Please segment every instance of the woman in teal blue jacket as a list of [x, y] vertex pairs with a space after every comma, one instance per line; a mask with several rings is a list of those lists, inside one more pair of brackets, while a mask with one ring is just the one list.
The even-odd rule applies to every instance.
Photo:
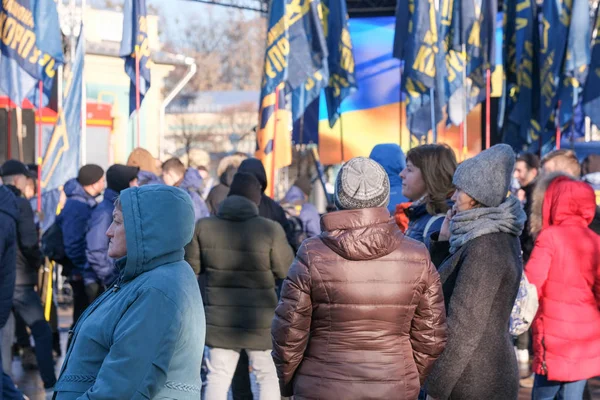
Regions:
[[196, 400], [200, 398], [201, 383], [200, 372], [205, 336], [205, 320], [202, 301], [194, 273], [184, 259], [184, 246], [191, 241], [194, 229], [194, 207], [187, 193], [177, 188], [151, 185], [122, 191], [113, 213], [113, 222], [106, 234], [110, 239], [108, 255], [117, 260], [116, 265], [120, 272], [118, 280], [86, 310], [75, 327], [54, 396], [56, 400], [89, 399], [165, 399]]

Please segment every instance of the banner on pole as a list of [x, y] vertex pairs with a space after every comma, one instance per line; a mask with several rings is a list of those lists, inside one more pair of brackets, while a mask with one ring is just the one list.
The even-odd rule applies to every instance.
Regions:
[[67, 180], [76, 176], [79, 166], [79, 156], [80, 148], [79, 144], [81, 128], [82, 76], [84, 61], [83, 44], [84, 40], [83, 31], [78, 41], [74, 60], [70, 67], [65, 72], [65, 81], [63, 93], [63, 108], [59, 110], [56, 126], [49, 139], [44, 145], [44, 155], [42, 167], [42, 190], [54, 189], [64, 184]]
[[600, 6], [596, 12], [596, 17], [594, 29], [594, 35], [592, 43], [591, 62], [592, 69], [589, 72], [586, 81], [583, 93], [583, 109], [586, 115], [590, 118], [592, 123], [598, 127], [600, 127], [600, 104]]
[[321, 90], [326, 87], [329, 79], [329, 71], [327, 63], [328, 53], [327, 44], [322, 20], [318, 10], [322, 5], [319, 0], [303, 0], [301, 1], [286, 1], [286, 16], [288, 23], [289, 46], [290, 50], [288, 62], [286, 93], [291, 93], [292, 99], [292, 117], [294, 121], [298, 120], [304, 113], [307, 106], [320, 96]]
[[539, 100], [534, 94], [539, 92], [538, 54], [539, 50], [539, 44], [538, 25], [535, 19], [535, 3], [531, 0], [506, 0], [504, 4], [504, 26], [503, 59], [506, 76], [506, 90], [504, 94], [506, 98], [506, 109], [504, 125], [504, 141], [511, 144], [515, 148], [520, 149], [524, 146], [537, 142], [539, 138], [540, 127], [536, 117]]
[[540, 41], [540, 98], [539, 123], [544, 133], [542, 140], [545, 144], [549, 139], [545, 132], [555, 133], [547, 127], [550, 123], [554, 126], [552, 118], [557, 107], [558, 99], [558, 93], [562, 70], [567, 49], [573, 0], [544, 0], [542, 11], [542, 25]]
[[[272, 171], [291, 165], [292, 161], [292, 154], [291, 149], [292, 145], [290, 128], [291, 120], [291, 115], [286, 105], [285, 87], [283, 82], [274, 92], [262, 98], [259, 116], [259, 124], [257, 134], [257, 147], [255, 155], [262, 162], [269, 177], [271, 176]], [[271, 189], [274, 182], [269, 178], [266, 192], [271, 194]]]
[[[147, 30], [147, 21], [146, 0], [126, 0], [124, 8], [123, 31], [123, 36], [120, 51], [120, 55], [125, 61], [125, 71], [131, 81], [129, 95], [129, 108], [130, 116], [136, 109], [136, 90], [139, 90], [141, 102], [142, 102], [149, 89], [151, 84], [150, 51]], [[139, 57], [139, 87], [136, 87], [136, 57]]]
[[324, 23], [329, 55], [328, 63], [329, 69], [329, 83], [325, 89], [325, 97], [327, 104], [328, 116], [330, 127], [333, 127], [340, 116], [341, 112], [341, 104], [343, 100], [357, 89], [355, 73], [355, 62], [352, 43], [348, 27], [348, 14], [345, 0], [323, 0], [323, 23]]
[[80, 161], [81, 111], [84, 56], [84, 40], [83, 30], [78, 40], [74, 59], [70, 66], [65, 72], [63, 99], [63, 108], [59, 110], [55, 127], [50, 136], [43, 141], [42, 179], [41, 184], [43, 199], [42, 203], [45, 216], [55, 215], [57, 204], [57, 198], [55, 194], [46, 196], [46, 194], [55, 191], [70, 179], [77, 176]]
[[[446, 76], [444, 54], [439, 50], [442, 45], [438, 29], [438, 14], [435, 9], [435, 0], [408, 0], [407, 6], [400, 1], [397, 8], [397, 19], [405, 19], [406, 17], [399, 14], [408, 7], [409, 13], [408, 29], [402, 29], [396, 32], [394, 43], [398, 46], [394, 50], [394, 56], [404, 60], [404, 72], [401, 84], [402, 92], [406, 94], [407, 121], [410, 132], [418, 136], [427, 134], [432, 128], [431, 109], [433, 100], [434, 118], [436, 125], [442, 118], [442, 109], [445, 99], [444, 81]], [[433, 88], [434, 98], [431, 98], [431, 88]]]
[[43, 106], [47, 105], [49, 100], [53, 82], [58, 66], [63, 63], [62, 40], [60, 32], [56, 7], [56, 0], [4, 0], [0, 5], [0, 32], [2, 32], [0, 43], [0, 90], [8, 95], [11, 100], [20, 106], [26, 97], [37, 107], [39, 106], [39, 93], [37, 83], [41, 80], [44, 86]]

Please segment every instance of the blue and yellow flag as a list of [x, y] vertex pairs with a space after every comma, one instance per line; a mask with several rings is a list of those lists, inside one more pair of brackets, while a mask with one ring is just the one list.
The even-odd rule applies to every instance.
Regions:
[[151, 82], [150, 57], [150, 51], [147, 30], [147, 23], [146, 0], [126, 0], [124, 8], [123, 36], [120, 51], [120, 55], [125, 61], [125, 71], [131, 80], [129, 96], [129, 111], [131, 115], [136, 108], [136, 57], [139, 57], [139, 83], [140, 105], [150, 86]]
[[594, 30], [593, 29], [594, 35], [592, 45], [590, 69], [588, 74], [583, 93], [583, 109], [585, 114], [590, 118], [592, 123], [598, 127], [600, 127], [600, 46], [600, 6], [596, 12], [596, 16]]
[[537, 142], [540, 128], [537, 118], [537, 113], [539, 98], [533, 94], [539, 91], [539, 74], [537, 66], [539, 44], [538, 25], [535, 18], [535, 11], [536, 3], [532, 0], [506, 0], [504, 4], [504, 29], [503, 52], [504, 70], [506, 74], [506, 120], [504, 124], [504, 139], [516, 148]]
[[49, 99], [53, 80], [59, 65], [63, 63], [62, 40], [59, 26], [55, 0], [3, 0], [0, 6], [0, 48], [2, 55], [0, 59], [0, 90], [8, 95], [12, 101], [20, 105], [28, 96], [37, 108], [39, 104], [39, 93], [37, 89], [37, 83], [41, 80], [44, 86], [43, 106], [47, 104]]
[[[63, 108], [58, 110], [58, 116], [56, 124], [52, 133], [44, 142], [44, 147], [42, 165], [42, 178], [41, 185], [43, 198], [42, 203], [44, 214], [49, 218], [55, 214], [58, 201], [57, 192], [68, 180], [77, 176], [80, 162], [80, 141], [82, 120], [81, 116], [82, 104], [82, 92], [84, 57], [84, 47], [85, 39], [82, 27], [75, 53], [75, 57], [69, 68], [65, 72], [64, 79]], [[48, 224], [44, 222], [43, 227], [47, 228]]]
[[574, 122], [575, 107], [580, 103], [582, 88], [587, 76], [590, 59], [591, 46], [590, 41], [591, 36], [590, 31], [590, 12], [588, 0], [573, 0], [572, 16], [570, 25], [568, 43], [564, 68], [560, 81], [559, 94], [560, 107], [559, 108], [559, 122], [562, 129], [567, 129]]
[[325, 90], [325, 96], [327, 103], [328, 116], [330, 127], [334, 126], [340, 115], [341, 102], [354, 91], [357, 87], [355, 75], [355, 63], [352, 42], [348, 28], [348, 17], [346, 4], [346, 0], [322, 0], [324, 30], [326, 35], [329, 55], [328, 63], [329, 69], [329, 83]]
[[[452, 52], [461, 52], [447, 60], [449, 75], [451, 70], [455, 70], [454, 75], [459, 77], [449, 89], [448, 115], [451, 122], [456, 125], [462, 123], [465, 116], [478, 104], [485, 100], [486, 76], [486, 70], [490, 68], [495, 59], [495, 25], [498, 4], [496, 0], [454, 0], [454, 15], [452, 19]], [[467, 77], [467, 81], [463, 82], [462, 72]], [[461, 63], [467, 71], [459, 70]], [[456, 83], [461, 83], [460, 87], [456, 89]], [[452, 82], [450, 75], [448, 81]]]
[[[544, 0], [542, 11], [542, 22], [540, 42], [540, 102], [539, 117], [538, 121], [541, 127], [547, 127], [557, 106], [562, 67], [565, 59], [571, 21], [572, 8], [573, 0]], [[549, 138], [544, 134], [543, 142], [545, 143]]]
[[[440, 49], [443, 44], [438, 29], [439, 16], [435, 7], [435, 0], [408, 0], [409, 19], [408, 28], [396, 32], [395, 43], [397, 47], [394, 51], [394, 56], [401, 56], [404, 61], [404, 72], [402, 82], [402, 92], [407, 95], [405, 101], [406, 107], [408, 128], [412, 134], [419, 136], [427, 134], [432, 128], [433, 123], [437, 124], [442, 118], [442, 109], [445, 99], [443, 83], [445, 78], [445, 61], [443, 53]], [[406, 7], [402, 4], [398, 4], [397, 13], [403, 12]], [[434, 94], [433, 105], [433, 120], [431, 116], [432, 112], [431, 96], [432, 90]], [[397, 19], [407, 18], [398, 14]]]
[[291, 124], [291, 115], [286, 105], [285, 85], [283, 83], [272, 92], [261, 99], [261, 107], [259, 117], [259, 124], [257, 134], [257, 147], [255, 156], [262, 161], [266, 171], [268, 184], [266, 191], [272, 198], [274, 194], [273, 175], [275, 170], [291, 165], [292, 161], [292, 145], [290, 128]]
[[327, 63], [328, 51], [322, 20], [319, 14], [320, 0], [287, 0], [286, 15], [289, 25], [289, 44], [290, 52], [289, 56], [286, 91], [292, 94], [292, 116], [294, 121], [298, 120], [304, 113], [309, 104], [319, 97], [322, 89], [326, 87], [329, 79], [329, 72]]
[[[275, 170], [290, 165], [292, 156], [291, 141], [291, 131], [292, 121], [300, 118], [309, 104], [319, 97], [322, 88], [326, 86], [329, 79], [327, 60], [327, 46], [319, 13], [319, 0], [273, 0], [270, 6], [268, 24], [266, 49], [260, 102], [259, 125], [257, 133], [257, 148], [256, 157], [261, 159], [269, 177], [269, 185]], [[286, 95], [291, 97], [291, 108], [286, 103]]]

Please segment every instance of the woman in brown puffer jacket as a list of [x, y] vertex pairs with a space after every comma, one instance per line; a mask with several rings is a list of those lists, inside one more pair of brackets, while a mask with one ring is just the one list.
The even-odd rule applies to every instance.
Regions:
[[406, 237], [400, 232], [386, 208], [389, 200], [389, 183], [387, 175], [380, 165], [366, 158], [355, 158], [346, 163], [337, 177], [335, 201], [339, 211], [324, 216], [321, 222], [323, 233], [303, 243], [283, 285], [282, 294], [272, 326], [273, 354], [283, 396], [294, 396], [294, 400], [313, 399], [417, 399], [420, 388], [434, 362], [444, 349], [447, 334], [443, 296], [439, 277], [424, 245]]

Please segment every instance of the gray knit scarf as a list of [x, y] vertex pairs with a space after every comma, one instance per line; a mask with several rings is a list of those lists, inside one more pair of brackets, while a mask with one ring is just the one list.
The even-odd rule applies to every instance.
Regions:
[[451, 235], [450, 239], [451, 253], [453, 254], [469, 241], [484, 235], [494, 233], [508, 233], [516, 236], [520, 236], [523, 230], [526, 220], [526, 215], [518, 199], [511, 195], [499, 207], [490, 207], [476, 208], [458, 213], [451, 219], [450, 228]]

